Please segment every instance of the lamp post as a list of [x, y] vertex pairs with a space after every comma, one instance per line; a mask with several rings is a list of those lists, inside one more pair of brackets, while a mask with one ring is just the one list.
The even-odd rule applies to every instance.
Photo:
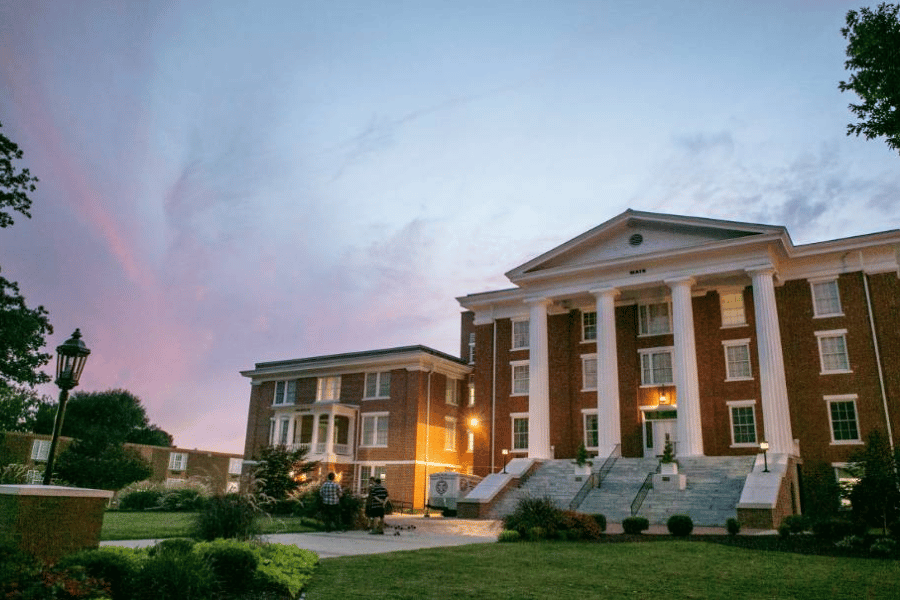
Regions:
[[769, 448], [769, 443], [764, 440], [759, 443], [759, 448], [763, 451], [764, 457], [764, 472], [769, 472], [767, 464], [767, 451]]
[[43, 485], [50, 485], [53, 471], [55, 455], [64, 417], [66, 404], [70, 390], [78, 385], [81, 374], [90, 351], [81, 340], [81, 331], [77, 328], [70, 338], [64, 343], [57, 347], [57, 364], [55, 384], [60, 388], [59, 404], [56, 415], [53, 434], [43, 481]]
[[501, 454], [502, 452], [504, 465], [503, 468], [503, 474], [507, 474], [506, 467], [507, 461], [508, 449], [502, 449]]

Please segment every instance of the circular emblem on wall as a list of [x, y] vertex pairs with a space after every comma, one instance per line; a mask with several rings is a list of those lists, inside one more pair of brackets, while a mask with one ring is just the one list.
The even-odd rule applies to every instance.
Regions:
[[436, 490], [439, 495], [444, 495], [448, 490], [448, 486], [447, 482], [443, 479], [439, 479], [435, 486]]

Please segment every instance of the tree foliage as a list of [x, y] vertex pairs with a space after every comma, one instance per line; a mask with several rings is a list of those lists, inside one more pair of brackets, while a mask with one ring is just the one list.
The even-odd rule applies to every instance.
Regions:
[[41, 396], [34, 390], [29, 388], [11, 385], [0, 380], [0, 431], [17, 431], [28, 432], [33, 431], [39, 409], [43, 406], [52, 404], [52, 400], [45, 396]]
[[875, 429], [868, 436], [865, 446], [852, 457], [852, 461], [848, 468], [859, 480], [853, 487], [850, 493], [850, 499], [854, 516], [872, 527], [881, 527], [886, 530], [888, 525], [896, 520], [900, 514], [900, 477], [897, 470], [899, 453], [892, 451], [883, 433]]
[[7, 208], [20, 213], [29, 218], [31, 217], [29, 210], [32, 203], [27, 193], [36, 191], [35, 183], [39, 180], [30, 174], [28, 169], [17, 169], [14, 161], [23, 159], [23, 153], [19, 147], [0, 132], [0, 228], [4, 228], [13, 224], [13, 219]]
[[283, 500], [292, 492], [302, 486], [305, 481], [304, 475], [314, 470], [318, 465], [318, 461], [306, 461], [308, 450], [305, 446], [295, 450], [289, 450], [286, 446], [280, 445], [263, 448], [259, 453], [258, 462], [253, 474], [256, 485], [256, 492], [273, 501]]
[[863, 103], [848, 105], [860, 122], [848, 124], [847, 134], [863, 135], [868, 139], [884, 136], [889, 147], [900, 152], [900, 20], [898, 16], [900, 5], [881, 3], [875, 11], [865, 7], [847, 12], [846, 26], [840, 30], [847, 42], [845, 68], [851, 73], [849, 79], [838, 84], [841, 91], [854, 91]]
[[56, 478], [79, 487], [110, 490], [118, 490], [131, 483], [149, 478], [152, 472], [150, 463], [133, 448], [127, 448], [119, 444], [107, 444], [100, 440], [77, 440], [60, 455], [54, 470]]

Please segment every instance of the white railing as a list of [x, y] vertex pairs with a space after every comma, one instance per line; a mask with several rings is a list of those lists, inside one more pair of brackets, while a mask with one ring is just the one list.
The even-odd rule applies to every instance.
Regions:
[[350, 455], [350, 448], [348, 444], [338, 444], [336, 443], [333, 445], [335, 454], [342, 455]]

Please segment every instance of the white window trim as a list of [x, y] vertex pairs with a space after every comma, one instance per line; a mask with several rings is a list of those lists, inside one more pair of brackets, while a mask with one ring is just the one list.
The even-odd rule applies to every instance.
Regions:
[[185, 471], [188, 463], [188, 454], [184, 452], [170, 452], [168, 467], [169, 470], [174, 471]]
[[[523, 448], [515, 448], [514, 439], [515, 441], [515, 428], [514, 424], [516, 419], [524, 419], [528, 422], [529, 418], [529, 413], [525, 412], [520, 412], [518, 413], [510, 413], [511, 434], [510, 443], [510, 454], [517, 453], [526, 453], [529, 451], [529, 447]], [[530, 447], [531, 434], [530, 429], [530, 421], [529, 421], [528, 442]]]
[[468, 364], [472, 365], [475, 363], [476, 351], [476, 334], [473, 332], [469, 334], [468, 351]]
[[239, 458], [230, 458], [229, 461], [228, 475], [240, 475], [242, 471], [243, 460]]
[[[320, 376], [317, 378], [316, 395], [316, 402], [336, 402], [340, 401], [341, 395], [342, 379], [340, 375], [334, 375], [330, 376]], [[336, 397], [332, 398], [325, 398], [325, 392], [328, 391], [328, 386], [324, 384], [328, 380], [333, 380], [337, 379], [336, 393]]]
[[[672, 301], [669, 299], [658, 299], [660, 300], [638, 302], [638, 336], [639, 338], [673, 334], [674, 327], [673, 320], [673, 314]], [[668, 331], [655, 333], [641, 333], [641, 308], [661, 304], [666, 304], [668, 308]]]
[[[750, 349], [750, 338], [743, 338], [745, 339], [727, 340], [723, 340], [722, 342], [725, 359], [726, 378], [725, 379], [726, 382], [741, 381], [749, 381], [754, 380], [754, 377], [752, 367], [752, 355]], [[741, 346], [747, 346], [750, 375], [748, 376], [733, 377], [729, 371], [728, 350], [729, 347], [738, 347]]]
[[458, 395], [458, 386], [459, 380], [447, 377], [446, 381], [445, 396], [445, 404], [454, 406], [458, 406], [459, 402]]
[[368, 418], [373, 418], [375, 419], [373, 431], [375, 440], [377, 442], [378, 421], [382, 418], [388, 418], [388, 429], [390, 425], [389, 417], [390, 413], [389, 411], [383, 411], [379, 412], [369, 412], [360, 414], [360, 448], [384, 448], [388, 447], [389, 441], [389, 430], [386, 434], [386, 439], [384, 444], [368, 444], [364, 436], [365, 426], [365, 420]]
[[[596, 391], [598, 383], [599, 377], [597, 361], [597, 353], [592, 353], [590, 354], [585, 354], [581, 355], [582, 367], [582, 385], [581, 392]], [[593, 361], [595, 370], [595, 380], [592, 387], [588, 387], [586, 363]]]
[[[511, 350], [528, 350], [530, 347], [530, 318], [524, 317], [514, 318], [511, 321]], [[525, 345], [521, 346], [515, 346], [516, 338], [516, 333], [515, 329], [517, 323], [523, 323], [523, 322], [528, 324], [529, 335], [525, 341]]]
[[[295, 404], [296, 394], [296, 379], [292, 380], [279, 380], [275, 382], [275, 386], [273, 400], [273, 406], [287, 406]], [[279, 397], [278, 388], [279, 384], [282, 384], [283, 388], [280, 396]], [[289, 393], [289, 389], [293, 386], [293, 397]]]
[[[824, 277], [822, 278], [809, 279], [808, 282], [810, 286], [811, 299], [813, 307], [813, 318], [825, 318], [840, 317], [844, 316], [843, 307], [843, 303], [841, 302], [840, 287], [837, 277]], [[840, 310], [839, 312], [831, 313], [819, 313], [815, 298], [815, 284], [835, 282], [838, 294], [837, 297]]]
[[[595, 310], [586, 310], [581, 312], [581, 343], [594, 343], [597, 341], [597, 337], [599, 333], [599, 325], [597, 322], [597, 314]], [[594, 314], [594, 322], [595, 338], [586, 338], [585, 335], [585, 317], [589, 314]]]
[[[759, 430], [755, 408], [756, 400], [747, 400], [727, 401], [726, 404], [728, 408], [730, 427], [731, 443], [730, 447], [735, 448], [758, 448]], [[757, 441], [750, 443], [736, 443], [734, 436], [734, 422], [732, 408], [742, 408], [744, 407], [753, 407], [753, 417], [754, 431]]]
[[445, 416], [445, 431], [444, 450], [453, 452], [456, 451], [457, 424], [458, 424], [456, 417]]
[[[650, 388], [674, 385], [675, 375], [675, 367], [674, 346], [669, 346], [667, 347], [660, 347], [641, 349], [638, 350], [639, 356], [639, 365], [641, 380], [640, 388]], [[641, 356], [645, 354], [653, 354], [662, 353], [667, 352], [672, 356], [672, 381], [668, 382], [652, 383], [643, 383], [643, 368]]]
[[49, 455], [49, 451], [51, 444], [51, 440], [41, 440], [35, 439], [32, 444], [31, 459], [37, 462], [47, 462]]
[[599, 446], [587, 445], [586, 441], [587, 435], [587, 419], [590, 415], [598, 418], [597, 430], [598, 436], [598, 444], [599, 442], [599, 423], [598, 410], [594, 408], [592, 409], [582, 409], [582, 438], [585, 442], [585, 448], [588, 450], [592, 450], [596, 451], [599, 450]]
[[529, 386], [530, 384], [530, 361], [526, 360], [521, 361], [510, 361], [510, 366], [511, 380], [510, 397], [519, 397], [526, 396], [530, 393], [528, 391], [522, 392], [515, 392], [515, 368], [524, 366], [529, 367]]
[[[748, 326], [747, 317], [747, 307], [744, 298], [743, 288], [724, 288], [718, 290], [720, 302], [720, 310], [722, 321], [721, 329], [731, 329], [744, 327]], [[722, 305], [722, 298], [726, 295], [740, 295], [742, 299], [743, 317], [743, 323], [725, 324], [724, 321], [724, 311]]]
[[[369, 400], [390, 399], [390, 386], [388, 381], [388, 395], [379, 394], [382, 386], [382, 376], [386, 374], [390, 380], [391, 371], [369, 371], [365, 373], [364, 380], [364, 395], [363, 400]], [[376, 395], [372, 396], [368, 396], [368, 377], [374, 375], [376, 379], [375, 390]]]
[[[813, 332], [817, 339], [817, 344], [820, 361], [820, 375], [840, 374], [853, 373], [852, 369], [849, 367], [850, 363], [849, 356], [849, 350], [847, 342], [847, 329], [838, 329], [840, 330], [819, 331]], [[838, 369], [826, 370], [822, 346], [822, 338], [833, 338], [835, 337], [842, 337], [844, 341], [844, 348], [848, 366], [848, 369]]]
[[[830, 445], [863, 445], [864, 443], [860, 426], [857, 402], [858, 398], [857, 394], [846, 394], [842, 395], [830, 395], [822, 396], [826, 403], [827, 417], [831, 439]], [[858, 438], [854, 440], [836, 440], [834, 433], [834, 425], [831, 413], [831, 404], [834, 402], [852, 402]]]

